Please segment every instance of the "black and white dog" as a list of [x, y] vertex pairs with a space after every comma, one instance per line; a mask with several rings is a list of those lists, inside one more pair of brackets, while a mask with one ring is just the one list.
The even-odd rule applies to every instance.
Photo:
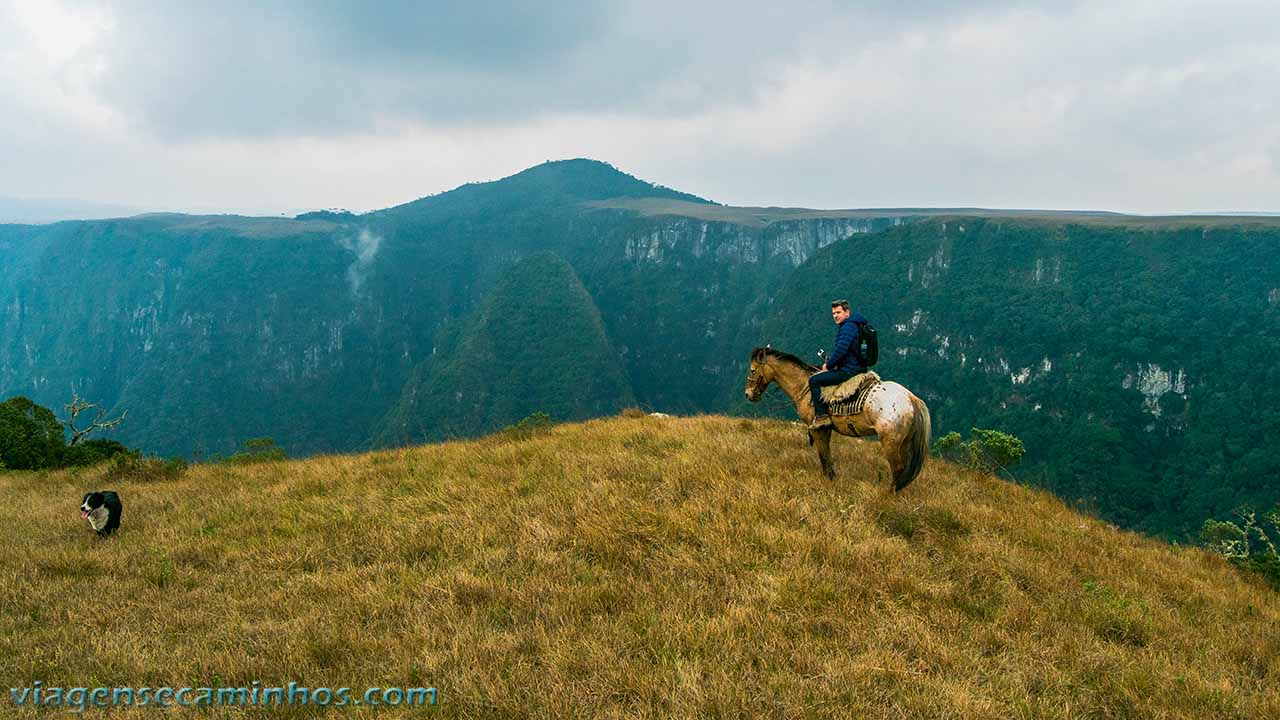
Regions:
[[82, 518], [87, 520], [91, 528], [101, 536], [106, 536], [119, 527], [122, 510], [122, 505], [117, 494], [112, 491], [99, 491], [85, 494], [81, 507]]

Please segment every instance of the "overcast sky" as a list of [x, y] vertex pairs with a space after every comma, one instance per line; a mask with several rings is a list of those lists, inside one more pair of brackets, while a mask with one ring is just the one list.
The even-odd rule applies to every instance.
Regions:
[[1169, 212], [1280, 209], [1280, 2], [1214, 2], [822, 2], [763, 0], [699, 3], [647, 0], [603, 2], [222, 2], [214, 3], [0, 0], [0, 196], [63, 198], [138, 208], [275, 213], [318, 207], [381, 208], [474, 181], [503, 177], [548, 159], [589, 157], [607, 161], [639, 177], [728, 204], [822, 207], [969, 206]]

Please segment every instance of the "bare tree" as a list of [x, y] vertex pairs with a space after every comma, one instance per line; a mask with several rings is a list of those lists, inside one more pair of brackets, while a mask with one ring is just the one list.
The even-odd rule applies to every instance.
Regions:
[[[74, 392], [72, 401], [64, 406], [69, 414], [69, 419], [62, 424], [73, 434], [68, 446], [74, 446], [93, 431], [107, 429], [117, 426], [122, 422], [127, 414], [127, 410], [114, 420], [103, 420], [107, 410], [96, 403], [89, 403], [82, 399]], [[96, 415], [88, 427], [77, 429], [76, 424], [78, 416], [83, 412], [90, 409], [96, 409]]]

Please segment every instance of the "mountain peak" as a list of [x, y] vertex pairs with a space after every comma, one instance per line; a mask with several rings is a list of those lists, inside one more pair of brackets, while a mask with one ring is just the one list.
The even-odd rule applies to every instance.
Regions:
[[409, 210], [430, 213], [442, 211], [463, 212], [503, 210], [621, 198], [652, 198], [673, 199], [704, 204], [714, 204], [706, 199], [642, 180], [602, 161], [584, 158], [548, 161], [495, 181], [467, 184], [441, 194], [427, 197], [390, 209], [394, 211]]
[[676, 199], [702, 203], [711, 203], [706, 199], [642, 180], [604, 161], [586, 158], [576, 158], [563, 160], [550, 160], [500, 180], [495, 183], [516, 185], [530, 182], [549, 185], [563, 193], [582, 200], [600, 200], [618, 197], [652, 197]]

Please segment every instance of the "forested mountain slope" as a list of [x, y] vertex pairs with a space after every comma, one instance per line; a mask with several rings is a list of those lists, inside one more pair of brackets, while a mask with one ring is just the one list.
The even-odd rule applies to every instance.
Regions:
[[229, 453], [248, 437], [271, 436], [292, 454], [365, 447], [387, 413], [397, 404], [415, 367], [442, 349], [437, 335], [474, 311], [505, 269], [532, 253], [554, 252], [570, 264], [595, 304], [638, 400], [680, 412], [715, 408], [736, 358], [753, 333], [737, 319], [743, 306], [757, 307], [787, 273], [821, 245], [892, 224], [893, 218], [797, 220], [758, 226], [647, 214], [607, 205], [641, 196], [699, 206], [707, 201], [638, 180], [601, 162], [577, 160], [544, 164], [498, 182], [476, 184], [371, 214], [309, 213], [297, 219], [156, 215], [114, 220], [0, 228], [0, 396], [22, 394], [56, 410], [75, 392], [131, 414], [116, 436], [157, 453]]
[[377, 445], [405, 444], [426, 439], [473, 436], [513, 423], [539, 411], [557, 419], [581, 419], [614, 413], [636, 402], [616, 353], [610, 345], [599, 312], [570, 266], [562, 258], [547, 252], [526, 257], [505, 271], [481, 304], [477, 312], [461, 321], [456, 338], [442, 338], [442, 350], [423, 361], [403, 388], [400, 400], [378, 431]]
[[777, 296], [759, 339], [807, 355], [831, 343], [832, 327], [823, 317], [830, 296], [846, 296], [879, 327], [882, 375], [906, 384], [931, 405], [936, 432], [993, 426], [1023, 437], [1030, 451], [1017, 477], [1046, 486], [1125, 526], [1178, 534], [1194, 531], [1209, 514], [1225, 518], [1241, 502], [1263, 510], [1280, 497], [1280, 317], [1280, 229], [1265, 226], [1132, 228], [962, 217], [924, 222], [842, 242], [823, 250], [796, 271]]
[[[1267, 505], [1277, 497], [1276, 347], [1280, 276], [1276, 218], [1143, 218], [1104, 213], [981, 210], [732, 208], [640, 180], [598, 161], [572, 160], [544, 164], [495, 182], [479, 183], [368, 214], [318, 212], [292, 219], [163, 215], [38, 226], [0, 225], [0, 396], [24, 395], [56, 411], [75, 393], [130, 415], [114, 437], [157, 454], [230, 454], [247, 438], [271, 436], [293, 456], [485, 431], [529, 409], [567, 420], [630, 402], [662, 412], [757, 412], [741, 399], [749, 349], [767, 342], [809, 357], [830, 342], [829, 300], [848, 296], [883, 332], [884, 374], [906, 383], [929, 400], [938, 434], [979, 425], [1014, 431], [1029, 444], [1022, 479], [1045, 485], [1127, 526], [1183, 535], [1209, 514], [1224, 516], [1240, 501]], [[481, 394], [495, 390], [487, 375], [459, 374], [482, 336], [486, 300], [502, 293], [500, 277], [525, 259], [555, 256], [546, 281], [572, 276], [582, 289], [525, 317], [573, 308], [591, 375], [610, 378], [565, 407], [550, 405], [557, 392], [533, 393], [538, 409], [491, 395], [467, 408], [501, 408], [494, 416], [443, 413], [412, 403], [451, 382], [464, 382]], [[554, 289], [526, 271], [508, 302], [539, 298]]]

